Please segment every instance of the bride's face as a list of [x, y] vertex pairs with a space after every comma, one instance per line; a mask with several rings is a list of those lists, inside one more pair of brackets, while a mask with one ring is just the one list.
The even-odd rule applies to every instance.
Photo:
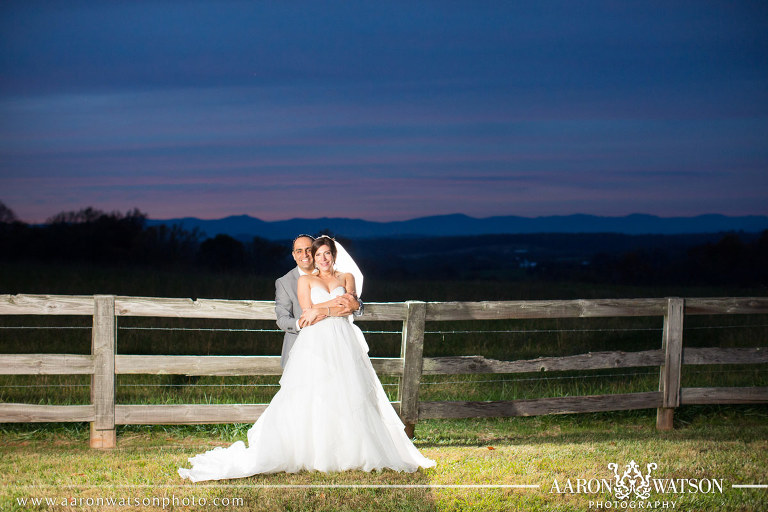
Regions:
[[319, 247], [315, 254], [315, 265], [318, 269], [322, 271], [326, 271], [330, 270], [333, 264], [333, 258], [330, 247], [327, 245], [323, 245]]

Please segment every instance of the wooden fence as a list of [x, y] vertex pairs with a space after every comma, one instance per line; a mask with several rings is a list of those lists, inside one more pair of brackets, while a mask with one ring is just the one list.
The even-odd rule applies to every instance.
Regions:
[[[419, 419], [518, 416], [657, 408], [657, 429], [671, 430], [674, 408], [688, 404], [768, 403], [768, 387], [704, 388], [681, 388], [682, 365], [768, 363], [768, 347], [740, 348], [683, 348], [683, 322], [685, 315], [768, 314], [768, 298], [656, 298], [648, 299], [568, 300], [458, 302], [367, 303], [362, 320], [403, 321], [400, 358], [371, 358], [377, 373], [400, 375], [399, 402], [394, 402], [411, 436]], [[155, 317], [274, 320], [274, 301], [187, 299], [109, 296], [0, 295], [0, 315], [88, 315], [93, 317], [91, 355], [57, 354], [28, 354], [0, 355], [0, 374], [24, 375], [91, 374], [91, 403], [87, 405], [39, 405], [15, 403], [0, 403], [0, 422], [91, 422], [91, 448], [110, 448], [116, 446], [116, 424], [183, 424], [253, 422], [265, 410], [267, 404], [239, 404], [123, 405], [115, 403], [115, 374], [247, 375], [280, 375], [280, 356], [181, 356], [116, 354], [117, 317]], [[664, 326], [660, 349], [635, 352], [610, 351], [516, 361], [500, 361], [477, 356], [423, 357], [425, 324], [429, 321], [610, 317], [640, 317], [664, 316]], [[505, 401], [468, 402], [464, 401], [436, 402], [418, 401], [422, 375], [513, 373], [629, 368], [660, 367], [659, 391], [590, 396], [577, 396]]]

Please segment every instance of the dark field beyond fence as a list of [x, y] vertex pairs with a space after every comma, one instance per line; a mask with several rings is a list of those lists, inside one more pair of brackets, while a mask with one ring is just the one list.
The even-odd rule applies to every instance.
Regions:
[[[683, 347], [684, 318], [694, 315], [768, 315], [768, 298], [657, 298], [649, 299], [562, 300], [471, 302], [423, 302], [367, 303], [362, 322], [396, 322], [402, 325], [399, 357], [371, 357], [376, 373], [394, 380], [398, 392], [393, 403], [411, 434], [418, 419], [519, 416], [657, 408], [657, 429], [671, 429], [675, 407], [689, 404], [723, 404], [768, 403], [768, 387], [756, 385], [701, 387], [683, 387], [683, 365], [764, 365], [768, 362], [768, 343], [759, 335], [750, 346]], [[25, 403], [0, 403], [0, 422], [91, 422], [91, 447], [106, 448], [116, 446], [116, 425], [155, 424], [247, 423], [255, 421], [267, 404], [209, 404], [121, 404], [116, 398], [116, 379], [118, 375], [280, 376], [279, 356], [122, 354], [117, 352], [118, 318], [141, 317], [223, 320], [234, 319], [247, 323], [274, 319], [273, 301], [186, 299], [110, 296], [0, 295], [0, 316], [92, 316], [90, 353], [20, 353], [0, 355], [0, 375], [90, 375], [90, 399], [87, 404], [55, 405]], [[426, 330], [430, 325], [469, 325], [498, 320], [626, 318], [631, 317], [664, 319], [656, 347], [639, 350], [605, 350], [508, 361], [480, 355], [445, 355], [425, 356], [425, 334], [472, 336], [471, 346], [483, 345], [484, 330]], [[536, 372], [577, 372], [658, 367], [658, 390], [509, 400], [419, 400], [426, 378], [480, 374], [528, 374]], [[564, 344], [577, 335], [579, 329], [559, 330]], [[427, 336], [427, 353], [440, 353], [429, 346], [434, 338]], [[5, 335], [27, 326], [6, 327]]]

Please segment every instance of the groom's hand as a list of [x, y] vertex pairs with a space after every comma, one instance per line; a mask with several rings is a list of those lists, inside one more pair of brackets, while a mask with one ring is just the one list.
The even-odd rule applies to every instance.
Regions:
[[359, 309], [360, 305], [356, 297], [349, 293], [345, 293], [347, 294], [342, 295], [337, 298], [339, 307], [342, 307], [342, 311], [340, 311], [339, 316], [347, 316], [351, 314]]
[[322, 313], [322, 309], [315, 309], [311, 308], [304, 311], [299, 319], [299, 327], [302, 328], [313, 324], [325, 318], [326, 318], [326, 314]]

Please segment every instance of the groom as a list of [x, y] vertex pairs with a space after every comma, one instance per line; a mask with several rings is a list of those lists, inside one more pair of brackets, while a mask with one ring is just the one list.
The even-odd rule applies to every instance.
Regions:
[[[281, 367], [285, 367], [292, 347], [300, 329], [299, 322], [303, 312], [297, 297], [297, 286], [299, 275], [310, 274], [314, 271], [314, 261], [311, 251], [314, 238], [308, 235], [300, 235], [293, 240], [292, 255], [297, 266], [275, 282], [275, 309], [277, 320], [277, 325], [285, 332], [281, 356]], [[362, 314], [362, 302], [350, 294], [345, 294], [339, 297], [344, 305], [339, 308], [332, 308], [332, 316], [345, 316], [352, 314], [358, 315]], [[310, 321], [309, 325], [323, 319], [326, 315], [319, 315]]]

